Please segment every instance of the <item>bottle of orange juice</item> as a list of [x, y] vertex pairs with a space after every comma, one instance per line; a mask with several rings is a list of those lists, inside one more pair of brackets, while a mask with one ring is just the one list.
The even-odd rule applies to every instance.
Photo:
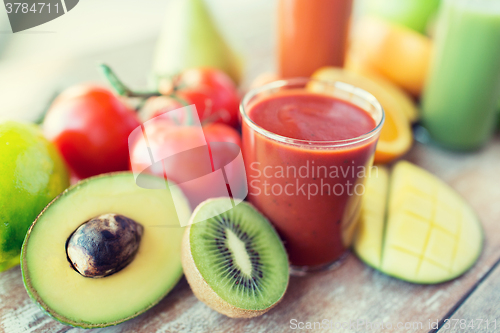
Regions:
[[299, 77], [308, 77], [317, 69], [324, 66], [343, 66], [344, 62], [349, 24], [352, 8], [352, 0], [279, 0], [278, 9], [278, 69], [280, 76], [284, 78]]

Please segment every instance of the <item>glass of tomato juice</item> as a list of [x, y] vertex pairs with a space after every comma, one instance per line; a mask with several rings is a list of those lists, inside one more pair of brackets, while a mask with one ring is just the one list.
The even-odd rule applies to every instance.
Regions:
[[363, 90], [342, 82], [329, 83], [306, 78], [297, 78], [274, 82], [246, 93], [241, 105], [243, 144], [243, 151], [249, 191], [248, 199], [272, 222], [283, 240], [289, 256], [292, 272], [297, 275], [335, 267], [347, 253], [353, 237], [359, 215], [365, 180], [370, 174], [376, 145], [384, 119], [384, 112], [378, 101], [370, 94]]

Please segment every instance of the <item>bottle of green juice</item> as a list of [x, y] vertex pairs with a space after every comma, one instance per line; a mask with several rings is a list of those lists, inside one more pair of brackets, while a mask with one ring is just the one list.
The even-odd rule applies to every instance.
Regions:
[[422, 106], [422, 120], [433, 140], [446, 147], [459, 150], [470, 150], [480, 147], [490, 139], [494, 131], [497, 117], [496, 107], [500, 97], [500, 0], [444, 0], [441, 7], [436, 36], [434, 53], [427, 83], [424, 92]]

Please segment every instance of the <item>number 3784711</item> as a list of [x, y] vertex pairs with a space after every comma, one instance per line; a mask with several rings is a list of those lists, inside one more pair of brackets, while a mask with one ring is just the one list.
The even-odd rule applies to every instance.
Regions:
[[445, 319], [442, 328], [449, 329], [479, 329], [484, 328], [488, 330], [492, 329], [496, 331], [497, 325], [496, 320], [480, 319]]
[[52, 7], [50, 3], [34, 3], [30, 5], [29, 3], [19, 3], [16, 2], [12, 3], [5, 3], [6, 9], [8, 14], [13, 13], [40, 13], [44, 12], [51, 13], [51, 11], [54, 13], [59, 13], [59, 3], [52, 4]]

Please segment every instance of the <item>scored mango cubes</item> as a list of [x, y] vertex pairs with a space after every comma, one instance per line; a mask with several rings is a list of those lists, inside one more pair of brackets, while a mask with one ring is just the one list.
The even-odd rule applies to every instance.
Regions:
[[466, 201], [445, 183], [426, 171], [406, 161], [401, 161], [395, 165], [391, 176], [385, 167], [377, 167], [372, 173], [366, 184], [366, 191], [363, 199], [361, 215], [353, 250], [367, 264], [384, 273], [410, 282], [427, 284], [438, 283], [450, 280], [462, 274], [472, 266], [481, 253], [483, 238], [482, 227], [474, 211]]

